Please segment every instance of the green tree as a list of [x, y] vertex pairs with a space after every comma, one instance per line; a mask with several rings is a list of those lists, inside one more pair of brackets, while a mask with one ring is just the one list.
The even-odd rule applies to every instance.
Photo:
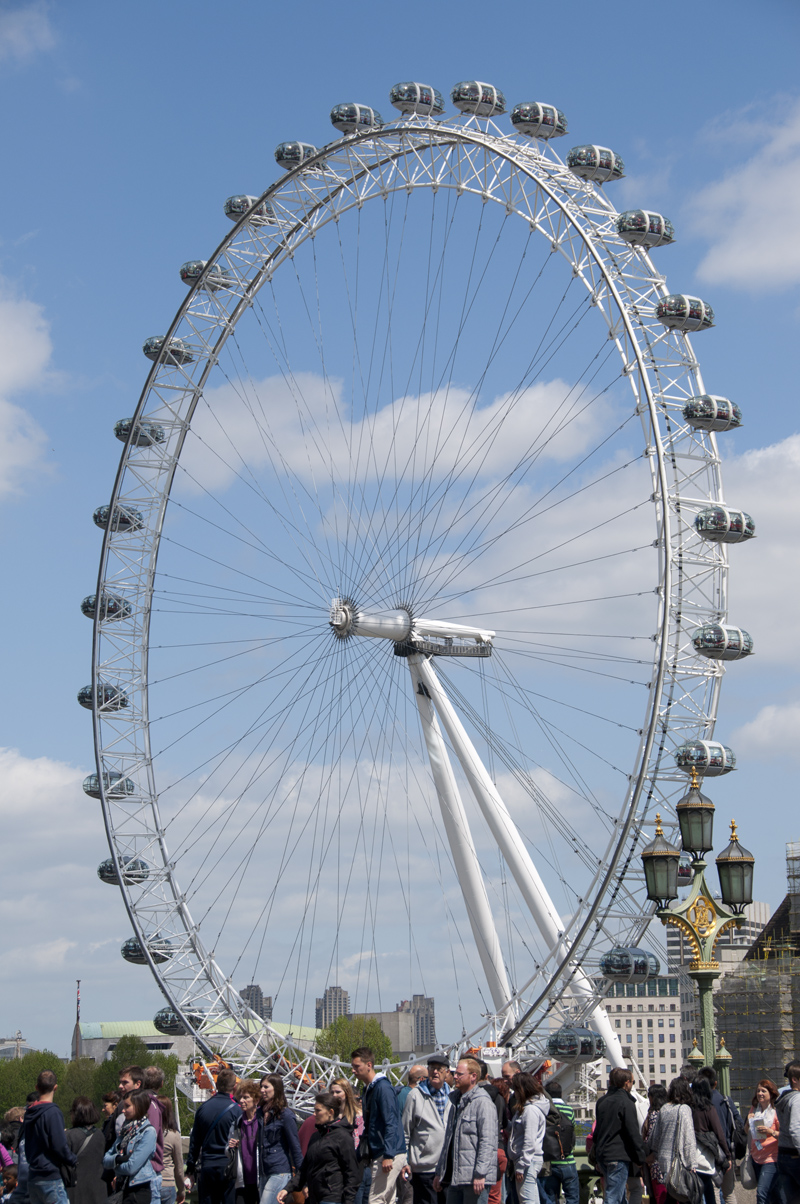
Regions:
[[[58, 1056], [50, 1051], [43, 1050], [29, 1053], [19, 1059], [0, 1060], [0, 1116], [11, 1107], [24, 1106], [27, 1095], [35, 1089], [36, 1079], [42, 1070], [51, 1070], [56, 1074], [60, 1088], [64, 1080], [65, 1064]], [[59, 1102], [60, 1091], [56, 1093], [56, 1101]]]
[[368, 1046], [373, 1050], [376, 1064], [392, 1057], [393, 1052], [391, 1042], [381, 1028], [377, 1019], [368, 1017], [343, 1015], [322, 1031], [317, 1039], [316, 1046], [317, 1052], [328, 1057], [338, 1057], [344, 1062], [349, 1062], [351, 1051], [359, 1046]]

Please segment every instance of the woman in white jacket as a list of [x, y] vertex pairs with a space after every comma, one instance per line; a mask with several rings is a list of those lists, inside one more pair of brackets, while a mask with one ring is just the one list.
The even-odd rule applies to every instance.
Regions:
[[524, 1072], [513, 1075], [511, 1086], [514, 1093], [514, 1113], [509, 1140], [508, 1153], [514, 1164], [518, 1196], [521, 1204], [539, 1204], [538, 1176], [543, 1164], [543, 1143], [546, 1119], [550, 1104], [539, 1081], [533, 1075]]

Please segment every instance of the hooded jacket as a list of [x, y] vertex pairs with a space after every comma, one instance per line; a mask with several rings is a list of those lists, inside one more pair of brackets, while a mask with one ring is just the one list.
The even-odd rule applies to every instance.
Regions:
[[39, 1102], [29, 1105], [23, 1119], [20, 1139], [25, 1141], [25, 1152], [29, 1167], [29, 1179], [60, 1178], [61, 1167], [75, 1167], [77, 1159], [66, 1140], [63, 1114], [54, 1102]]
[[[392, 1158], [406, 1151], [405, 1138], [396, 1093], [385, 1074], [378, 1072], [365, 1090], [362, 1104], [365, 1121], [364, 1135], [366, 1139], [370, 1160]], [[364, 1138], [359, 1148], [361, 1153]]]
[[779, 1094], [775, 1106], [780, 1124], [778, 1142], [779, 1152], [792, 1153], [800, 1153], [800, 1091], [788, 1090]]
[[444, 1089], [447, 1099], [443, 1120], [431, 1094], [427, 1078], [418, 1084], [416, 1089], [410, 1092], [407, 1098], [402, 1118], [409, 1165], [413, 1173], [434, 1174], [445, 1138], [446, 1120], [451, 1104], [452, 1096], [446, 1084]]
[[532, 1099], [527, 1100], [521, 1112], [516, 1114], [512, 1122], [508, 1146], [508, 1153], [517, 1173], [525, 1173], [532, 1167], [537, 1174], [543, 1163], [543, 1143], [547, 1115], [550, 1109], [550, 1100], [543, 1095]]
[[[488, 1093], [479, 1089], [477, 1085], [450, 1105], [447, 1112], [445, 1137], [436, 1170], [437, 1177], [449, 1186], [458, 1187], [467, 1186], [476, 1178], [484, 1178], [487, 1184], [495, 1183], [498, 1177], [497, 1162], [499, 1135], [496, 1109]], [[452, 1152], [452, 1168], [448, 1166]]]
[[353, 1127], [344, 1121], [334, 1121], [329, 1124], [317, 1125], [308, 1145], [300, 1170], [288, 1186], [289, 1190], [297, 1191], [308, 1187], [308, 1204], [320, 1204], [324, 1201], [333, 1204], [353, 1204], [359, 1180], [359, 1174], [353, 1137]]

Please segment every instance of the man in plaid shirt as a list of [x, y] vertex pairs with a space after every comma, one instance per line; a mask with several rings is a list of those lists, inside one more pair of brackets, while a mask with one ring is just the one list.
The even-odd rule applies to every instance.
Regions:
[[403, 1113], [403, 1122], [413, 1195], [413, 1204], [441, 1204], [445, 1192], [438, 1193], [432, 1188], [437, 1164], [444, 1143], [447, 1110], [451, 1105], [451, 1089], [446, 1080], [446, 1073], [449, 1068], [449, 1060], [445, 1054], [432, 1054], [427, 1061], [428, 1077], [420, 1082], [407, 1098]]

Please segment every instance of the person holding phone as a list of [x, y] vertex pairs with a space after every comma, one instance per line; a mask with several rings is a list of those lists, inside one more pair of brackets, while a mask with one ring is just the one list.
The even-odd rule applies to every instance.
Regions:
[[757, 1184], [756, 1193], [757, 1204], [767, 1204], [772, 1195], [777, 1200], [777, 1193], [771, 1191], [777, 1171], [778, 1138], [780, 1127], [775, 1105], [779, 1093], [776, 1084], [768, 1079], [761, 1079], [758, 1084], [748, 1116], [748, 1147]]

